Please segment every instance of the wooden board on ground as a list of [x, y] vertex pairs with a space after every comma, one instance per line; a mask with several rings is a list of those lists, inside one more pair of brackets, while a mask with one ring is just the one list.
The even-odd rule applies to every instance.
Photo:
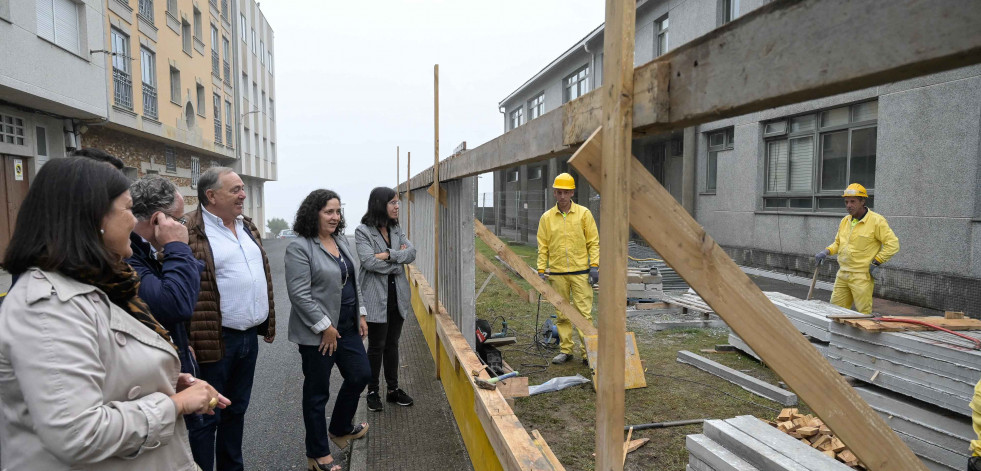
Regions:
[[[593, 324], [582, 316], [579, 311], [546, 282], [539, 277], [537, 272], [533, 269], [516, 254], [508, 248], [506, 244], [489, 231], [480, 221], [475, 220], [475, 233], [482, 240], [493, 250], [550, 303], [565, 314], [575, 326], [581, 330], [585, 337], [586, 350], [590, 365], [593, 370], [594, 379], [593, 383], [595, 388], [596, 354], [598, 350], [597, 331]], [[646, 387], [646, 381], [640, 360], [633, 332], [627, 332], [625, 354], [625, 388], [630, 389]], [[593, 341], [588, 340], [592, 337]]]
[[[625, 389], [632, 389], [646, 387], [647, 385], [643, 365], [636, 347], [636, 338], [634, 332], [627, 332], [625, 339], [626, 344], [625, 353], [625, 378], [624, 376]], [[595, 390], [597, 384], [598, 346], [598, 336], [586, 336], [587, 361], [592, 371], [593, 386]]]
[[[935, 329], [920, 325], [897, 322], [878, 321], [874, 319], [836, 319], [834, 321], [871, 332], [927, 331]], [[958, 331], [961, 330], [981, 330], [981, 320], [969, 318], [919, 317], [907, 317], [889, 316], [898, 319], [907, 319], [925, 322], [950, 330]]]
[[[730, 327], [826, 422], [871, 470], [926, 470], [923, 465], [890, 427], [845, 381], [820, 353], [774, 305], [711, 237], [637, 159], [631, 159], [629, 176], [630, 198], [630, 222], [633, 229], [651, 245], [673, 269], [689, 283]], [[598, 129], [577, 151], [569, 163], [595, 188], [599, 186], [604, 169], [601, 154], [601, 133]]]

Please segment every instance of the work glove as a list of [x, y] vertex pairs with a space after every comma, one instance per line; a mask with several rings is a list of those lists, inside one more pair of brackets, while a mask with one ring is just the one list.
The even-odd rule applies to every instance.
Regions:
[[870, 275], [873, 278], [877, 277], [876, 276], [876, 272], [879, 267], [880, 264], [875, 262], [870, 263], [869, 271]]
[[540, 271], [539, 276], [543, 281], [547, 281], [548, 275], [545, 273]]
[[599, 280], [598, 268], [596, 267], [590, 267], [589, 270], [589, 283], [592, 284], [597, 284]]
[[827, 249], [825, 249], [815, 255], [815, 260], [817, 265], [821, 265], [830, 254], [830, 251]]

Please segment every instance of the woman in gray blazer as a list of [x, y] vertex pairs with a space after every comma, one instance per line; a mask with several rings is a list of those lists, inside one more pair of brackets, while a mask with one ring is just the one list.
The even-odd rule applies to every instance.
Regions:
[[[288, 334], [289, 341], [299, 344], [304, 378], [302, 398], [308, 471], [338, 471], [341, 467], [335, 464], [330, 452], [328, 437], [343, 450], [351, 440], [363, 437], [368, 429], [368, 423], [352, 424], [360, 396], [370, 376], [370, 369], [362, 340], [367, 335], [366, 314], [357, 277], [360, 265], [350, 248], [344, 233], [344, 223], [339, 196], [334, 191], [321, 189], [310, 193], [301, 204], [296, 214], [293, 229], [300, 237], [290, 243], [285, 253], [285, 275], [291, 306]], [[325, 418], [325, 409], [330, 393], [329, 379], [335, 363], [344, 379], [336, 400], [329, 428]]]
[[365, 303], [368, 313], [368, 357], [371, 367], [371, 379], [368, 385], [367, 406], [370, 411], [381, 411], [382, 407], [379, 391], [380, 369], [384, 366], [387, 389], [386, 401], [403, 406], [412, 406], [413, 399], [399, 387], [398, 380], [399, 358], [398, 345], [404, 319], [411, 309], [411, 293], [402, 264], [413, 263], [416, 253], [415, 248], [401, 231], [398, 222], [400, 203], [395, 191], [385, 187], [377, 187], [370, 193], [367, 211], [356, 231], [356, 245], [361, 265], [359, 278], [365, 294]]

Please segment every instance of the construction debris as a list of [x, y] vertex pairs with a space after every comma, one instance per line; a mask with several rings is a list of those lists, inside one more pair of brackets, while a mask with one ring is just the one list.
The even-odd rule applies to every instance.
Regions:
[[663, 298], [664, 294], [661, 275], [655, 270], [644, 270], [629, 268], [627, 272], [627, 283], [626, 287], [627, 291], [628, 304], [632, 304], [640, 302], [655, 302]]
[[753, 471], [757, 470], [778, 471], [802, 470], [815, 471], [841, 471], [850, 469], [844, 464], [839, 462], [818, 450], [778, 430], [753, 416], [742, 416], [724, 420], [711, 420], [705, 421], [702, 434], [686, 436], [686, 447], [689, 452], [688, 469], [700, 471]]
[[752, 393], [779, 403], [786, 406], [796, 405], [798, 401], [797, 395], [791, 392], [765, 382], [686, 350], [678, 351], [677, 362], [688, 364], [729, 381]]
[[792, 409], [788, 408], [781, 411], [776, 422], [771, 424], [781, 431], [805, 444], [821, 452], [827, 456], [838, 460], [853, 468], [864, 468], [850, 450], [832, 432], [821, 419], [808, 414], [800, 414], [797, 408]]

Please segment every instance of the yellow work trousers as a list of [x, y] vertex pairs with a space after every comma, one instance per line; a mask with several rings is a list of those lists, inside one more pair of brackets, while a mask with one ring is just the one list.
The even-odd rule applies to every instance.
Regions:
[[859, 272], [850, 272], [839, 270], [836, 277], [830, 302], [834, 304], [851, 310], [853, 302], [857, 311], [866, 314], [871, 314], [873, 297], [874, 280], [868, 272], [863, 273]]
[[[557, 275], [548, 277], [550, 284], [580, 312], [584, 318], [591, 322], [593, 318], [591, 314], [593, 299], [593, 291], [588, 282], [588, 274], [580, 275]], [[556, 324], [559, 335], [561, 352], [572, 355], [574, 344], [572, 336], [573, 324], [564, 314], [557, 310], [557, 317]], [[585, 339], [582, 331], [576, 328], [581, 343], [580, 350], [582, 358], [586, 358]]]
[[979, 438], [970, 442], [970, 448], [973, 456], [981, 456], [981, 381], [979, 381], [975, 387], [973, 397], [970, 406], [972, 410], [972, 423], [974, 431]]

